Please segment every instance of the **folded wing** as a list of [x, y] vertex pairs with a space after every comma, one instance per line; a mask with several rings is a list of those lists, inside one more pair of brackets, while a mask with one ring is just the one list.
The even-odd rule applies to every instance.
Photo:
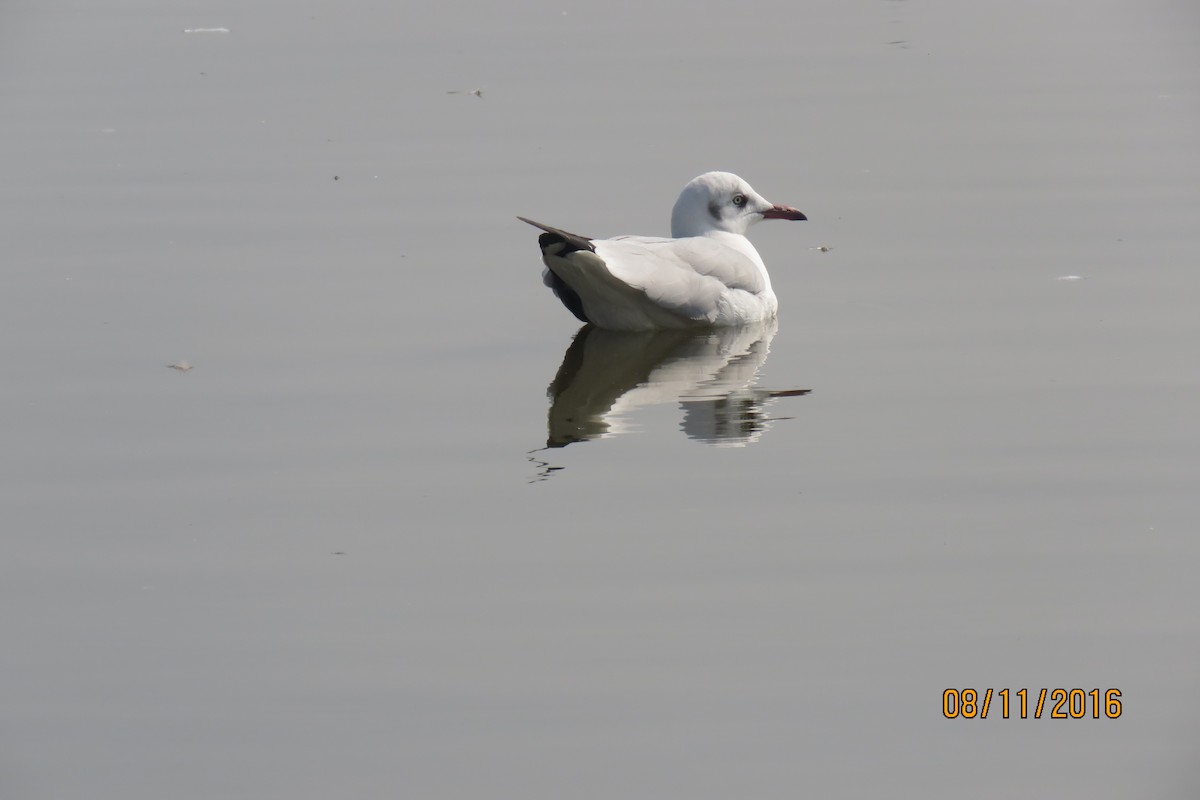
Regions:
[[627, 236], [595, 240], [521, 217], [524, 221], [544, 231], [539, 240], [547, 268], [542, 279], [579, 319], [609, 328], [627, 330], [686, 327], [714, 323], [732, 295], [740, 291], [756, 296], [768, 287], [762, 267], [744, 253], [706, 236], [679, 239]]
[[597, 256], [602, 258], [608, 270], [617, 280], [644, 293], [648, 300], [675, 313], [697, 321], [711, 318], [716, 314], [719, 300], [726, 292], [740, 290], [756, 295], [767, 287], [761, 270], [749, 257], [715, 240], [704, 237], [680, 239], [660, 239], [630, 236], [592, 242]]

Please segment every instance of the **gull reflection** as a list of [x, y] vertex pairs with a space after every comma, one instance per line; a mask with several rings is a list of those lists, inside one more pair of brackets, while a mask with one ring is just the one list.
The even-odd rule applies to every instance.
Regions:
[[807, 394], [809, 390], [769, 390], [752, 387], [777, 329], [776, 320], [749, 326], [696, 331], [614, 332], [587, 326], [580, 329], [564, 355], [563, 362], [547, 391], [552, 401], [548, 417], [548, 448], [614, 435], [631, 429], [630, 415], [636, 408], [680, 402], [683, 412], [682, 429], [689, 438], [720, 446], [744, 446], [759, 439], [771, 420], [765, 409], [777, 398]]

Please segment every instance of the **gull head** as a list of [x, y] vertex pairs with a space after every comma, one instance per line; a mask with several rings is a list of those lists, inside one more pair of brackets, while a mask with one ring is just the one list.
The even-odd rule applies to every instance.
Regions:
[[773, 204], [763, 198], [745, 181], [736, 175], [725, 172], [709, 172], [695, 178], [684, 187], [672, 211], [672, 237], [677, 238], [700, 236], [715, 231], [721, 231], [743, 235], [750, 226], [764, 219], [806, 220], [805, 215], [793, 208]]

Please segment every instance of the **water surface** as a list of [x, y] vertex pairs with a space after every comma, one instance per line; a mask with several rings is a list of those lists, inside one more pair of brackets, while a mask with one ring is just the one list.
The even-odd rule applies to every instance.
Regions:
[[[6, 798], [753, 796], [1187, 797], [1196, 795], [1197, 538], [1197, 246], [1200, 242], [1200, 74], [1196, 13], [1184, 3], [880, 3], [596, 5], [540, 3], [415, 8], [378, 3], [14, 3], [0, 12], [5, 264], [2, 304], [4, 526], [0, 785]], [[808, 223], [754, 229], [783, 307], [776, 331], [639, 342], [583, 332], [540, 283], [536, 238], [517, 213], [588, 235], [664, 234], [677, 190], [708, 169], [735, 170], [767, 198], [803, 209]], [[1121, 689], [1120, 719], [944, 719], [946, 688]]]

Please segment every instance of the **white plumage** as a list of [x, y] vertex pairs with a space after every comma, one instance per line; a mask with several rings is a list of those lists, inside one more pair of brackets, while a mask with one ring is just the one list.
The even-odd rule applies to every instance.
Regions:
[[750, 226], [763, 219], [805, 220], [806, 216], [793, 208], [769, 203], [738, 176], [723, 172], [708, 172], [686, 184], [672, 211], [672, 238], [625, 236], [594, 240], [520, 217], [524, 221], [544, 231], [539, 240], [546, 268], [542, 280], [579, 319], [609, 330], [642, 330], [739, 325], [774, 318], [778, 305], [764, 262], [744, 234]]

